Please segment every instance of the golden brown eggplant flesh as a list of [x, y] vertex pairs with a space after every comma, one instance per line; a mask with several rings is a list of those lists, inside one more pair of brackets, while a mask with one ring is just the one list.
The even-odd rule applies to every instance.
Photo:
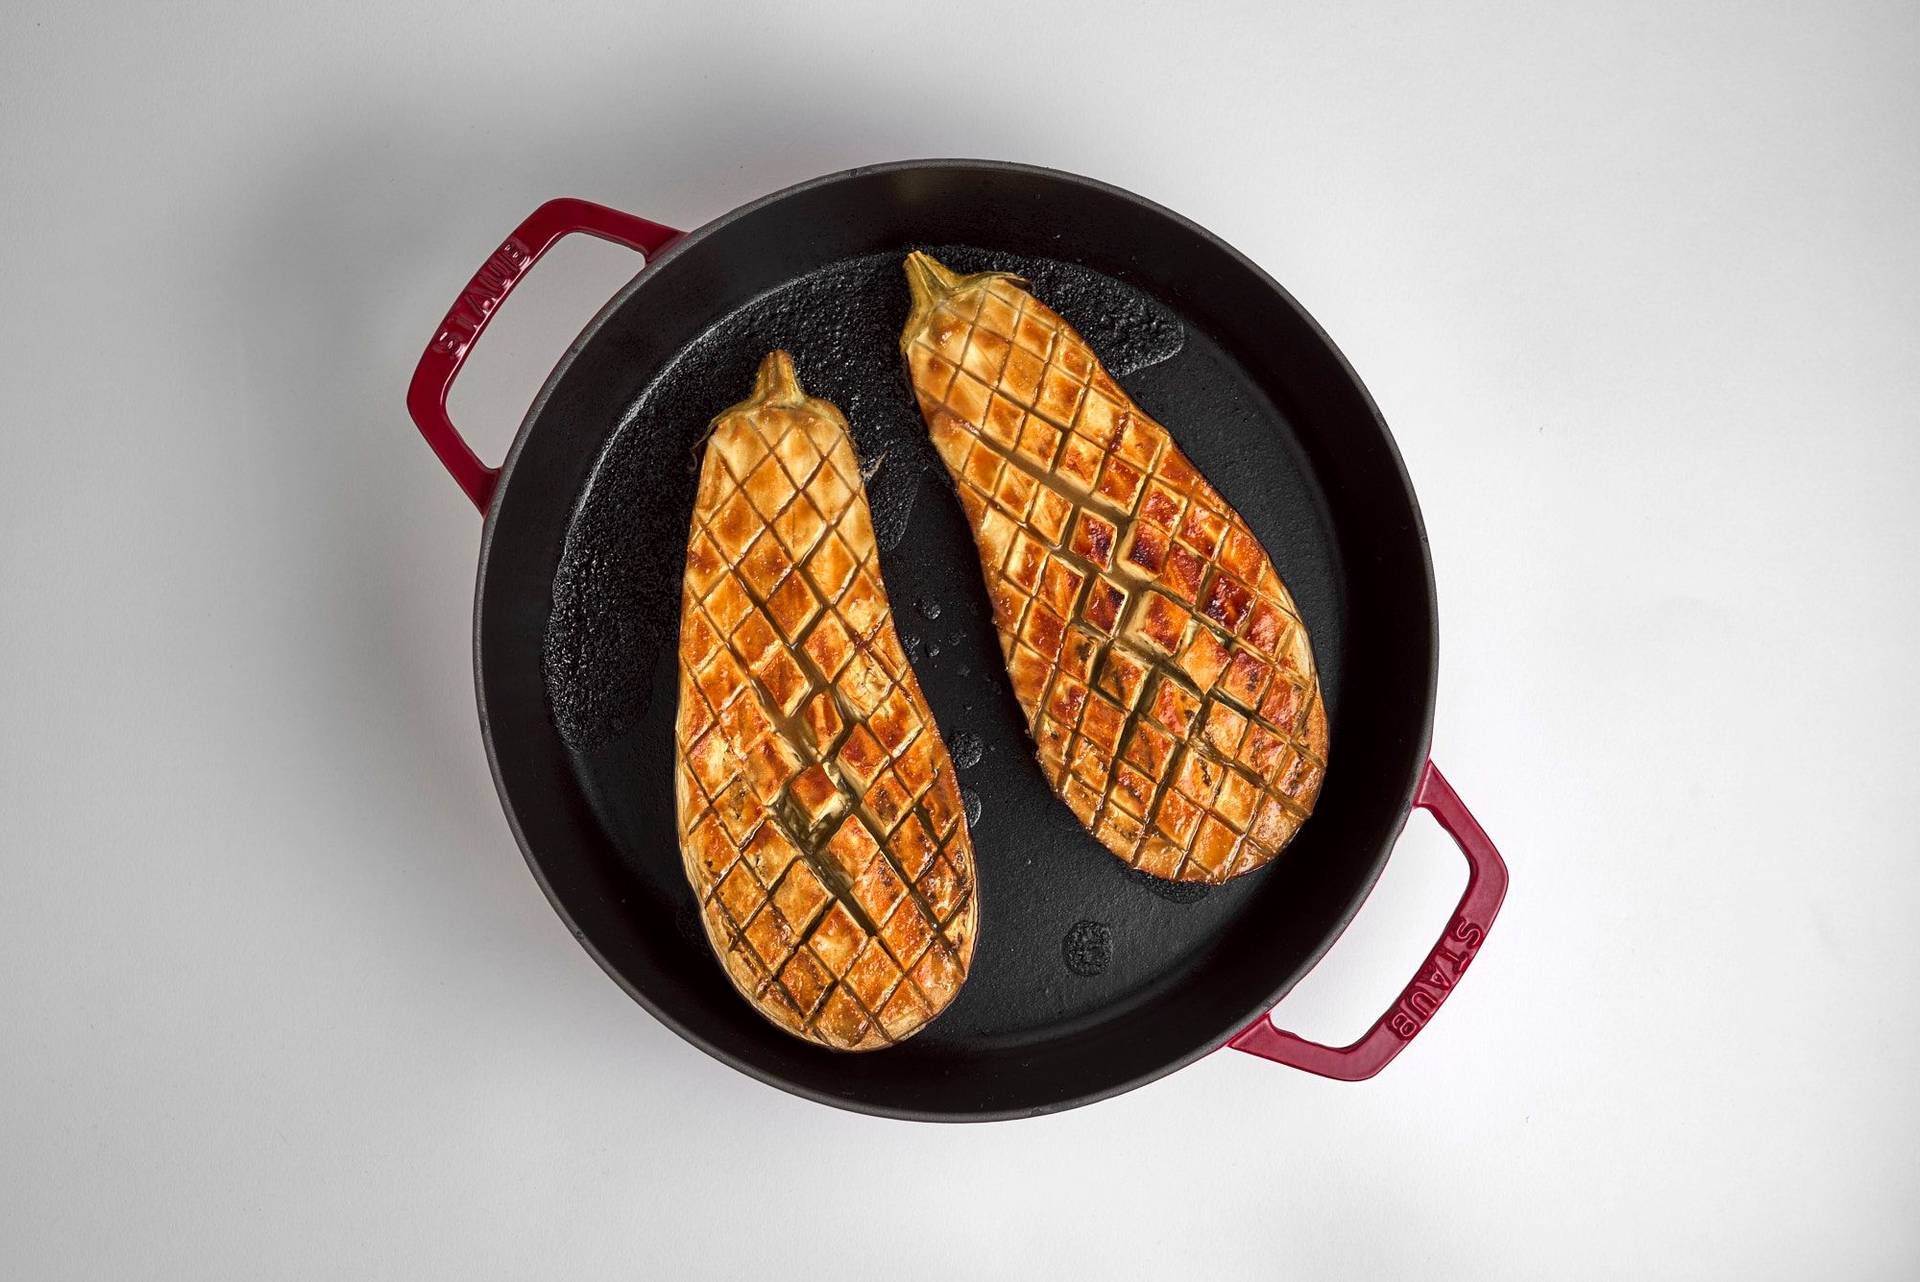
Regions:
[[776, 351], [765, 358], [751, 398], [717, 416], [705, 452], [691, 526], [681, 615], [677, 801], [684, 869], [700, 903], [707, 936], [736, 987], [766, 1018], [799, 1037], [839, 1050], [877, 1050], [911, 1037], [951, 1003], [968, 973], [979, 922], [974, 861], [952, 763], [893, 625], [858, 463], [846, 422], [836, 408], [801, 391], [789, 355]]
[[1328, 730], [1307, 629], [1260, 541], [1168, 436], [1108, 375], [1082, 337], [1013, 277], [999, 272], [959, 276], [922, 252], [905, 261], [913, 308], [900, 342], [916, 397], [971, 523], [1010, 679], [1050, 783], [1090, 832], [1128, 865], [1161, 878], [1218, 883], [1264, 865], [1288, 844], [1313, 809], [1327, 761]]

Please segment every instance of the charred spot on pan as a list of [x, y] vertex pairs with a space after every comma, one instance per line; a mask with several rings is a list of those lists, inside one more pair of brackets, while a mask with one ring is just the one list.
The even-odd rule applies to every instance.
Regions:
[[1113, 932], [1110, 925], [1089, 919], [1080, 919], [1070, 927], [1063, 938], [1061, 948], [1063, 961], [1069, 971], [1081, 977], [1090, 978], [1104, 973], [1111, 965], [1113, 948]]
[[956, 731], [949, 744], [949, 755], [956, 766], [963, 769], [968, 769], [978, 764], [984, 755], [984, 742], [979, 736], [969, 731]]

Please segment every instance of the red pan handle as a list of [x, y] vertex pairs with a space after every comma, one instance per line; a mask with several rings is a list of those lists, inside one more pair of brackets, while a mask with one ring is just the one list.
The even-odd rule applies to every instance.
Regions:
[[1430, 811], [1459, 847], [1468, 862], [1469, 878], [1465, 892], [1443, 934], [1399, 998], [1362, 1038], [1347, 1046], [1335, 1049], [1278, 1029], [1265, 1014], [1229, 1041], [1229, 1047], [1326, 1077], [1349, 1081], [1367, 1080], [1383, 1069], [1430, 1020], [1476, 955], [1504, 899], [1508, 884], [1507, 868], [1489, 838], [1433, 763], [1427, 762], [1412, 804]]
[[409, 388], [406, 405], [420, 432], [457, 483], [484, 515], [489, 506], [500, 470], [482, 463], [462, 438], [447, 414], [447, 395], [471, 349], [504, 299], [553, 244], [570, 233], [587, 233], [631, 248], [650, 258], [683, 234], [675, 229], [584, 200], [560, 197], [538, 207], [483, 263], [448, 312], [419, 361]]

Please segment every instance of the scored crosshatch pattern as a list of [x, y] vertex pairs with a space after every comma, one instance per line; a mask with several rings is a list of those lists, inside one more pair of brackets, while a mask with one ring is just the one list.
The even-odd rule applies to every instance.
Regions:
[[716, 418], [697, 488], [683, 595], [676, 783], [683, 856], [709, 938], [733, 982], [769, 1019], [798, 1036], [841, 1050], [872, 1050], [910, 1037], [954, 1000], [970, 965], [978, 918], [973, 855], [952, 763], [894, 629], [857, 460], [844, 419], [831, 404], [804, 395], [786, 352], [774, 352], [762, 363], [752, 397]]
[[901, 341], [914, 391], [973, 528], [1009, 675], [1050, 783], [1090, 832], [1127, 864], [1161, 878], [1218, 882], [1262, 866], [1289, 842], [1311, 811], [1324, 775], [1329, 737], [1307, 630], [1265, 551], [1235, 510], [1206, 482], [1160, 425], [1133, 404], [1071, 327], [1005, 273], [958, 276], [922, 252], [905, 263], [915, 303]]

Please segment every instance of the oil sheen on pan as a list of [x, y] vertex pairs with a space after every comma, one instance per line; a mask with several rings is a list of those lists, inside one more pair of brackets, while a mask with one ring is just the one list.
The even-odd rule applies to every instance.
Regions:
[[845, 419], [833, 405], [803, 393], [788, 353], [776, 350], [761, 364], [752, 396], [716, 417], [704, 456], [691, 525], [681, 615], [676, 791], [683, 858], [709, 940], [735, 986], [769, 1020], [797, 1036], [837, 1050], [877, 1050], [911, 1037], [950, 1004], [967, 976], [979, 924], [974, 861], [954, 768], [893, 625], [857, 459]]
[[1265, 865], [1287, 845], [1310, 814], [1325, 773], [1329, 733], [1307, 629], [1260, 541], [1157, 424], [1112, 380], [1081, 336], [1007, 273], [957, 275], [923, 252], [905, 260], [913, 307], [900, 341], [914, 393], [973, 530], [1010, 679], [1051, 785], [1090, 832], [1130, 867], [1166, 879], [1218, 883]]

